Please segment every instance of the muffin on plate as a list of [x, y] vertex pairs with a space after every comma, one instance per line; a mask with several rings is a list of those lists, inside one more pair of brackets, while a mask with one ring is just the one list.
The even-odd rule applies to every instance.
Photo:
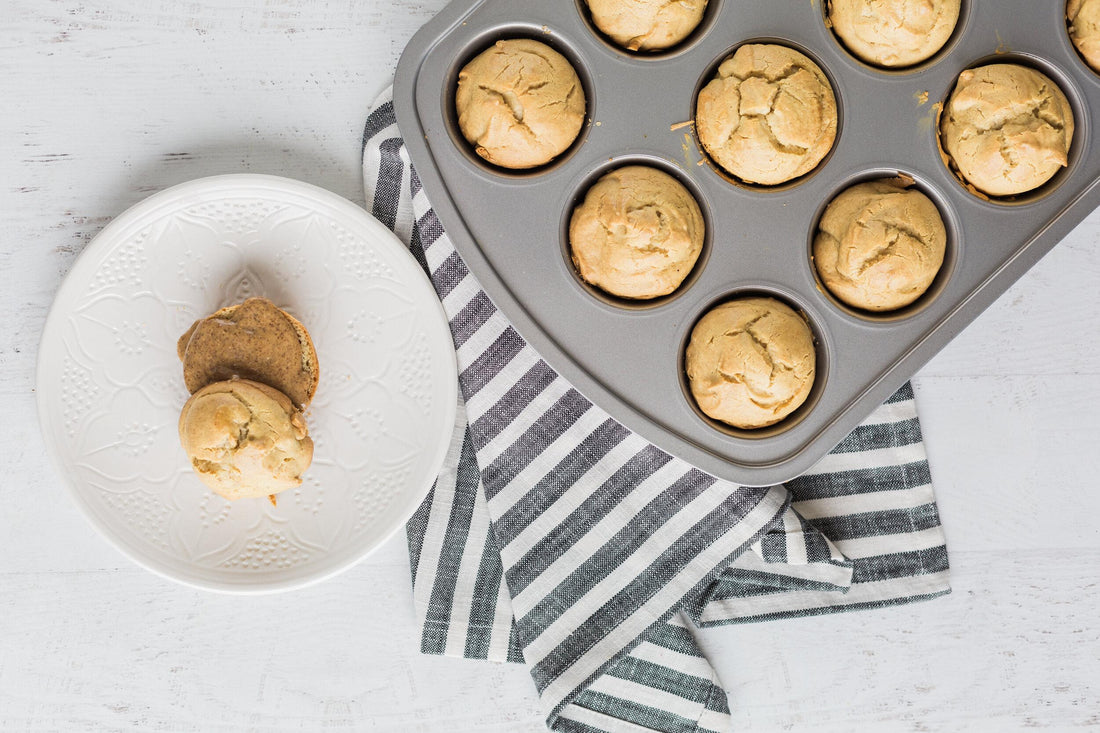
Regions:
[[700, 23], [707, 5], [707, 0], [679, 0], [675, 2], [664, 0], [586, 0], [593, 22], [598, 29], [620, 46], [631, 51], [659, 51], [672, 47], [684, 40]]
[[673, 176], [650, 166], [634, 165], [614, 170], [604, 175], [588, 190], [582, 203], [573, 212], [568, 230], [572, 260], [582, 279], [617, 297], [636, 299], [650, 299], [673, 293], [693, 269], [703, 247], [705, 227], [699, 204], [687, 189]]
[[1005, 63], [983, 66], [962, 71], [942, 113], [940, 127], [942, 147], [963, 179], [979, 191], [993, 197], [1013, 196], [1031, 191], [1043, 185], [1067, 164], [1074, 131], [1074, 116], [1067, 97], [1055, 82], [1041, 72], [1026, 66]]
[[480, 156], [492, 164], [511, 169], [529, 169], [548, 163], [569, 148], [579, 134], [585, 119], [586, 103], [584, 91], [576, 71], [566, 58], [545, 44], [529, 39], [500, 40], [469, 62], [459, 73], [455, 103], [462, 134]]
[[300, 322], [265, 298], [255, 297], [196, 321], [177, 342], [177, 353], [183, 364], [185, 386], [192, 394], [184, 406], [179, 419], [179, 437], [193, 470], [207, 486], [228, 500], [269, 496], [274, 504], [276, 493], [301, 485], [301, 475], [311, 464], [314, 448], [301, 410], [311, 402], [319, 382], [318, 358], [311, 337]]
[[907, 179], [891, 179], [860, 183], [845, 190], [828, 205], [820, 221], [813, 245], [814, 264], [823, 284], [838, 299], [855, 308], [878, 312], [895, 310], [916, 301], [933, 282], [944, 261], [947, 237], [946, 228], [937, 206]]
[[748, 44], [740, 47], [720, 65], [717, 76], [702, 89], [698, 97], [695, 124], [699, 140], [712, 159], [725, 170], [744, 182], [763, 185], [779, 185], [811, 172], [828, 154], [836, 138], [838, 121], [836, 100], [828, 79], [819, 67], [805, 55], [789, 47], [772, 44]]
[[231, 500], [271, 496], [302, 483], [301, 475], [311, 464], [314, 446], [301, 413], [284, 394], [266, 385], [246, 380], [229, 380], [208, 385], [192, 395], [182, 410], [179, 420], [179, 436], [193, 470], [206, 485], [224, 498]]
[[886, 68], [907, 67], [924, 61], [936, 54], [949, 40], [959, 20], [961, 0], [831, 0], [828, 9], [828, 17], [834, 32], [849, 51], [867, 63]]
[[177, 354], [183, 363], [184, 379], [188, 391], [193, 393], [209, 384], [235, 378], [250, 379], [270, 386], [287, 395], [295, 405], [307, 406], [316, 391], [320, 376], [316, 351], [307, 330], [298, 320], [266, 298], [248, 298], [243, 303], [221, 309], [210, 316], [196, 321], [177, 343]]
[[712, 418], [741, 429], [756, 429], [776, 424], [798, 409], [809, 396], [816, 374], [816, 359], [812, 333], [806, 321], [789, 306], [771, 297], [747, 297], [733, 300], [715, 307], [700, 319], [692, 331], [686, 353], [686, 370], [691, 393], [702, 412]]

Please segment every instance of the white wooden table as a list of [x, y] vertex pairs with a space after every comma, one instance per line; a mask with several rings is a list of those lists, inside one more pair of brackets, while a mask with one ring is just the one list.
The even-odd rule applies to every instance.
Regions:
[[[256, 0], [172, 2], [165, 0], [1, 0], [0, 5], [0, 289], [0, 447], [6, 477], [0, 484], [0, 730], [315, 731], [542, 731], [532, 682], [523, 668], [419, 656], [412, 614], [407, 557], [400, 537], [349, 573], [316, 588], [281, 596], [247, 600], [187, 590], [141, 571], [109, 547], [76, 511], [42, 452], [35, 412], [34, 356], [48, 305], [77, 254], [111, 217], [152, 192], [195, 177], [241, 170], [301, 178], [360, 202], [360, 133], [368, 103], [388, 83], [400, 51], [416, 28], [444, 6], [446, 0]], [[954, 594], [938, 601], [895, 609], [706, 631], [704, 642], [730, 692], [736, 730], [992, 730], [1100, 726], [1100, 211], [1078, 229], [925, 369], [915, 382], [953, 568]]]

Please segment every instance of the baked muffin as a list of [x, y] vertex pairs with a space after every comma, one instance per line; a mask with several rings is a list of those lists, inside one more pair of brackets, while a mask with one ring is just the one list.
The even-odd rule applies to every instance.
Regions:
[[585, 120], [586, 104], [583, 88], [575, 70], [566, 58], [545, 44], [529, 39], [500, 40], [468, 63], [459, 73], [456, 100], [459, 126], [463, 135], [480, 156], [492, 164], [511, 169], [528, 169], [548, 163], [567, 149], [577, 137]]
[[868, 182], [855, 185], [842, 192], [826, 207], [813, 243], [814, 264], [824, 286], [841, 301], [853, 307], [871, 311], [890, 311], [909, 305], [922, 295], [932, 283], [943, 264], [947, 237], [946, 229], [938, 208], [924, 193], [907, 186], [911, 183], [903, 178]]
[[960, 15], [961, 0], [831, 0], [827, 13], [833, 30], [848, 50], [867, 63], [888, 68], [911, 66], [926, 60], [942, 49], [954, 31]]
[[701, 410], [710, 417], [742, 429], [761, 428], [780, 422], [805, 402], [813, 386], [816, 370], [816, 358], [812, 334], [806, 321], [786, 304], [770, 297], [747, 297], [721, 304], [703, 316], [693, 329], [686, 352], [686, 370], [692, 395]]
[[234, 378], [249, 379], [271, 386], [289, 397], [296, 406], [308, 405], [316, 390], [320, 376], [317, 355], [309, 334], [301, 323], [266, 299], [257, 297], [220, 310], [206, 318], [196, 321], [177, 343], [177, 354], [183, 363], [184, 381], [189, 392], [194, 393], [209, 384]]
[[301, 485], [301, 474], [309, 467], [313, 456], [313, 444], [301, 414], [286, 395], [266, 385], [246, 380], [231, 380], [208, 385], [192, 395], [183, 408], [179, 421], [180, 440], [194, 471], [207, 486], [226, 499], [265, 497]]
[[1069, 0], [1067, 6], [1067, 14], [1069, 35], [1081, 55], [1094, 70], [1100, 73], [1100, 0]]
[[634, 299], [649, 299], [669, 294], [676, 290], [693, 268], [702, 250], [705, 226], [700, 207], [689, 191], [671, 175], [652, 167], [633, 165], [614, 170], [601, 177], [587, 192], [583, 202], [572, 213], [569, 232], [572, 261], [584, 280], [615, 296]]
[[1048, 181], [1067, 164], [1074, 128], [1073, 113], [1066, 96], [1052, 80], [1032, 68], [1014, 64], [993, 64], [963, 71], [942, 113], [940, 124], [942, 146], [961, 176], [976, 189], [990, 196], [1011, 196], [1034, 190]]
[[707, 0], [679, 0], [675, 2], [664, 0], [586, 0], [595, 26], [618, 45], [632, 51], [657, 51], [669, 48], [683, 41], [700, 23], [707, 5]]
[[700, 142], [714, 161], [743, 182], [765, 185], [778, 185], [802, 176], [814, 169], [830, 151], [837, 135], [837, 106], [831, 86], [821, 69], [804, 54], [785, 46], [770, 44], [750, 44], [742, 46], [720, 65], [717, 76], [702, 89], [698, 98], [695, 123]]

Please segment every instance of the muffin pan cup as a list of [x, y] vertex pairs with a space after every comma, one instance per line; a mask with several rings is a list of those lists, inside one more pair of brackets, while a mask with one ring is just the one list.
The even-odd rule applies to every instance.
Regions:
[[[1100, 112], [1100, 78], [1083, 63], [1068, 38], [1063, 3], [1026, 0], [969, 0], [962, 30], [942, 55], [908, 73], [875, 70], [847, 53], [826, 26], [818, 2], [744, 3], [714, 0], [713, 19], [684, 45], [655, 57], [616, 50], [592, 31], [575, 4], [514, 0], [456, 0], [418, 32], [402, 56], [394, 86], [395, 113], [423, 187], [456, 249], [496, 305], [549, 364], [611, 416], [663, 449], [720, 478], [748, 485], [776, 484], [805, 473], [1100, 203], [1100, 148], [1091, 145], [1092, 121]], [[692, 131], [695, 95], [722, 59], [746, 41], [766, 38], [806, 51], [831, 79], [842, 116], [832, 155], [806, 177], [775, 189], [739, 186], [711, 167]], [[563, 251], [561, 223], [595, 172], [647, 159], [676, 167], [698, 197], [711, 232], [703, 268], [674, 296], [645, 309], [625, 307], [581, 288]], [[818, 284], [806, 246], [821, 210], [846, 183], [900, 173], [913, 177], [940, 207], [951, 235], [950, 264], [931, 297], [915, 308], [870, 318], [839, 306]], [[1070, 166], [1038, 194], [1007, 203], [975, 196], [959, 182], [940, 156], [937, 115], [961, 71], [993, 56], [1001, 60], [1030, 59], [1062, 86], [1074, 109], [1076, 127]], [[682, 349], [695, 322], [710, 305], [746, 293], [775, 295], [805, 314], [818, 341], [819, 381], [811, 402], [794, 418], [762, 431], [727, 430], [703, 417], [684, 390]], [[498, 38], [528, 36], [551, 44], [573, 63], [586, 89], [589, 122], [574, 147], [557, 162], [518, 174], [478, 161], [455, 127], [452, 86], [462, 65]]]

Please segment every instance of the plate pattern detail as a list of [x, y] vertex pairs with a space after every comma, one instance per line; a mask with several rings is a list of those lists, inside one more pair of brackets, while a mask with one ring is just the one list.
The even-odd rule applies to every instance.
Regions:
[[[455, 397], [452, 349], [438, 307], [415, 265], [397, 240], [373, 233], [355, 218], [315, 197], [301, 183], [284, 190], [252, 176], [207, 179], [222, 184], [196, 188], [147, 211], [130, 211], [82, 259], [59, 296], [43, 339], [39, 391], [44, 430], [64, 473], [96, 524], [139, 562], [186, 582], [217, 587], [279, 585], [330, 572], [365, 553], [407, 519], [432, 481], [424, 469], [446, 440]], [[301, 487], [278, 495], [274, 505], [266, 499], [229, 502], [208, 491], [190, 470], [176, 433], [179, 412], [187, 397], [175, 342], [195, 319], [255, 295], [267, 297], [302, 321], [315, 339], [322, 381], [306, 414], [316, 453]]]

